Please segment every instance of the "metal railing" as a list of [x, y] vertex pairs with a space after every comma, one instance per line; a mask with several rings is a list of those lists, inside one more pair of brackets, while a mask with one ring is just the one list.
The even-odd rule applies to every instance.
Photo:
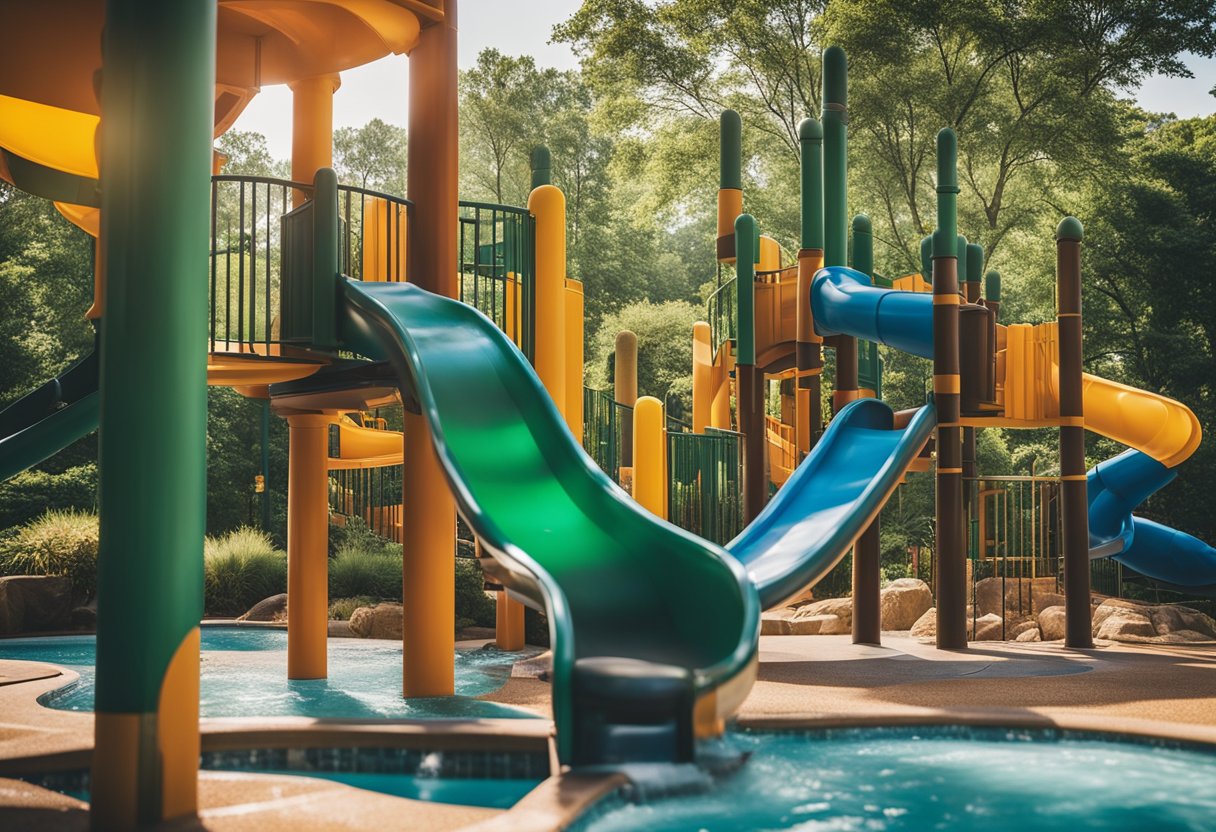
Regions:
[[331, 513], [339, 516], [360, 518], [370, 530], [383, 537], [397, 543], [402, 543], [402, 465], [394, 465], [375, 468], [334, 470], [329, 473], [329, 501]]
[[726, 544], [743, 529], [742, 476], [742, 435], [735, 432], [708, 428], [704, 434], [668, 432], [669, 520], [680, 527], [719, 544]]
[[534, 358], [535, 248], [535, 220], [526, 208], [462, 201], [459, 205], [459, 298], [484, 313], [517, 344], [530, 361]]
[[735, 311], [736, 301], [735, 291], [736, 277], [732, 272], [729, 277], [725, 277], [723, 264], [719, 264], [717, 274], [717, 287], [707, 300], [707, 310], [711, 331], [711, 343], [713, 355], [716, 355], [722, 344], [732, 340], [736, 337], [737, 316]]
[[284, 218], [291, 214], [291, 192], [296, 189], [311, 194], [311, 185], [268, 177], [217, 175], [212, 178], [211, 205], [210, 296], [210, 351], [215, 352], [238, 352], [268, 355], [281, 342], [279, 325], [283, 250]]
[[584, 387], [584, 426], [583, 447], [601, 469], [616, 482], [620, 483], [620, 471], [623, 459], [624, 423], [632, 418], [633, 408], [615, 402], [613, 392]]
[[354, 186], [338, 184], [340, 230], [340, 261], [343, 274], [354, 279], [387, 282], [402, 282], [406, 281], [409, 229], [413, 218], [414, 204], [407, 199]]

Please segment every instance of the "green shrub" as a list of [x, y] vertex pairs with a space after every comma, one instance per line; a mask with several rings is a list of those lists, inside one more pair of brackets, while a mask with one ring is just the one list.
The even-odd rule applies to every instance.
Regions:
[[329, 528], [329, 552], [331, 557], [335, 557], [340, 549], [357, 549], [369, 552], [376, 552], [401, 557], [402, 547], [372, 531], [360, 517], [347, 517], [345, 525], [331, 524]]
[[382, 600], [402, 600], [402, 558], [400, 553], [382, 545], [370, 549], [348, 543], [344, 543], [329, 562], [329, 596], [333, 598], [364, 596]]
[[455, 563], [456, 567], [456, 582], [455, 614], [458, 620], [462, 619], [467, 622], [466, 626], [494, 627], [496, 623], [495, 601], [484, 592], [484, 578], [481, 566], [476, 559], [458, 558]]
[[0, 527], [10, 527], [25, 523], [49, 510], [74, 508], [89, 511], [95, 509], [97, 504], [97, 468], [94, 462], [55, 473], [38, 470], [25, 471], [0, 484]]
[[331, 601], [329, 608], [329, 619], [344, 621], [349, 620], [355, 609], [364, 606], [374, 606], [378, 600], [365, 596], [341, 598]]
[[76, 603], [83, 604], [95, 594], [99, 535], [97, 514], [75, 510], [51, 509], [7, 535], [0, 545], [0, 574], [66, 576], [71, 579]]
[[287, 591], [287, 562], [286, 553], [274, 547], [268, 535], [256, 529], [243, 527], [216, 538], [207, 537], [204, 544], [205, 592], [204, 606], [208, 613], [216, 615], [239, 615], [264, 598]]

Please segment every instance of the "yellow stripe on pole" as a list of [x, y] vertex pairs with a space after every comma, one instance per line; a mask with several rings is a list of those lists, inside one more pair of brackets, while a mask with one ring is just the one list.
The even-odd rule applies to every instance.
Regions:
[[934, 375], [934, 392], [944, 394], [959, 394], [961, 389], [961, 383], [960, 376], [956, 374], [950, 374], [948, 375]]

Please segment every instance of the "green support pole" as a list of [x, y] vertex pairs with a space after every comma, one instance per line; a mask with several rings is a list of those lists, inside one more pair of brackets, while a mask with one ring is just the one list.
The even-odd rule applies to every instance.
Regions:
[[721, 113], [719, 123], [720, 138], [719, 151], [720, 173], [717, 200], [717, 226], [716, 255], [719, 262], [732, 262], [736, 255], [734, 233], [736, 218], [742, 214], [741, 144], [742, 124], [740, 115], [735, 110], [726, 110]]
[[543, 145], [537, 145], [532, 150], [530, 156], [531, 180], [531, 188], [534, 189], [543, 185], [552, 184], [551, 158], [549, 149]]
[[821, 389], [822, 361], [822, 339], [815, 334], [810, 298], [813, 277], [823, 261], [824, 214], [823, 193], [823, 130], [820, 121], [808, 117], [799, 124], [801, 191], [801, 236], [798, 257], [798, 303], [796, 311], [796, 348], [797, 394], [796, 438], [800, 455], [808, 454], [817, 442], [822, 422]]
[[338, 344], [336, 329], [336, 302], [340, 265], [338, 192], [336, 174], [332, 168], [319, 168], [314, 177], [313, 211], [314, 239], [312, 298], [312, 347], [325, 351], [336, 351]]
[[961, 649], [967, 646], [966, 616], [965, 537], [962, 492], [962, 448], [960, 394], [957, 201], [957, 140], [953, 131], [947, 128], [939, 132], [937, 138], [937, 228], [933, 235], [933, 269], [934, 398], [938, 420], [936, 447], [936, 522], [937, 646], [941, 649]]
[[736, 290], [737, 334], [735, 350], [736, 358], [736, 403], [739, 428], [744, 437], [744, 503], [745, 521], [750, 523], [763, 509], [767, 488], [764, 467], [765, 438], [762, 412], [756, 407], [764, 378], [755, 365], [754, 315], [755, 261], [758, 251], [755, 221], [750, 214], [740, 214], [735, 222], [736, 260]]
[[823, 52], [822, 67], [822, 106], [821, 119], [823, 132], [824, 228], [824, 266], [846, 266], [848, 239], [847, 197], [847, 62], [844, 50], [832, 45]]
[[[881, 641], [881, 567], [880, 520], [877, 515], [855, 543], [853, 555], [852, 594], [854, 601], [852, 624], [852, 643], [878, 645]], [[873, 277], [873, 236], [871, 220], [866, 214], [858, 214], [852, 220], [852, 267], [868, 276]], [[878, 394], [877, 344], [858, 340], [858, 383], [868, 385]]]
[[[194, 814], [197, 809], [199, 634], [203, 594], [202, 556], [206, 503], [206, 420], [207, 260], [217, 16], [215, 0], [166, 3], [108, 0], [105, 9], [100, 145], [102, 246], [106, 260], [105, 321], [101, 346], [100, 509], [96, 683], [91, 818], [94, 830], [131, 829]], [[153, 397], [160, 407], [158, 418], [148, 421], [147, 408]]]
[[736, 296], [737, 334], [735, 350], [736, 364], [755, 365], [754, 316], [754, 285], [756, 241], [756, 222], [750, 214], [742, 214], [735, 220], [735, 231], [737, 259], [736, 264]]
[[990, 303], [999, 303], [1001, 300], [1001, 276], [998, 270], [989, 270], [985, 276], [985, 298]]
[[983, 280], [985, 252], [983, 246], [978, 243], [968, 243], [967, 248], [966, 293], [966, 300], [970, 303], [978, 303], [981, 295], [981, 285]]

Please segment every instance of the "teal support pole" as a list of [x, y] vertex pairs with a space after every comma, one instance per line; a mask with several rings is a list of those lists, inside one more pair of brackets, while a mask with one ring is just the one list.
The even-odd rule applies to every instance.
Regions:
[[985, 297], [987, 301], [997, 303], [1001, 302], [1001, 276], [998, 270], [989, 270], [985, 276]]
[[736, 259], [736, 308], [738, 317], [736, 347], [736, 404], [739, 429], [744, 438], [744, 479], [743, 488], [745, 521], [750, 523], [762, 511], [767, 493], [767, 480], [764, 467], [765, 437], [763, 413], [763, 375], [755, 365], [754, 306], [755, 262], [758, 251], [756, 223], [750, 214], [740, 214], [735, 221]]
[[315, 173], [313, 198], [314, 248], [312, 293], [313, 325], [312, 344], [314, 348], [325, 351], [335, 351], [338, 345], [336, 326], [336, 303], [340, 266], [338, 191], [336, 175], [332, 168], [321, 168]]
[[852, 257], [852, 267], [868, 276], [873, 277], [873, 243], [872, 222], [866, 214], [858, 214], [853, 219], [852, 224], [853, 240]]
[[741, 214], [735, 221], [736, 257], [736, 296], [737, 334], [735, 352], [737, 364], [755, 365], [754, 317], [755, 267], [757, 255], [758, 228], [751, 214]]
[[985, 251], [982, 245], [978, 243], [967, 243], [967, 260], [966, 283], [975, 285], [975, 299], [972, 299], [969, 292], [968, 300], [973, 302], [979, 298], [979, 288], [983, 278], [984, 270]]
[[534, 189], [543, 185], [552, 184], [551, 158], [549, 149], [542, 145], [537, 145], [532, 150], [530, 156], [531, 180], [531, 188]]
[[724, 110], [720, 116], [720, 189], [742, 190], [741, 169], [741, 156], [742, 124], [740, 115], [735, 110]]
[[[215, 0], [151, 3], [134, 0], [108, 0], [105, 9], [100, 142], [101, 234], [107, 277], [101, 345], [100, 510], [96, 683], [91, 818], [93, 830], [144, 828], [197, 810], [199, 634], [203, 594], [203, 544], [206, 504], [206, 424], [207, 260], [217, 16]], [[158, 402], [158, 418], [146, 418], [150, 396]]]
[[822, 250], [824, 242], [823, 149], [823, 127], [817, 119], [808, 118], [799, 123], [801, 189], [801, 248]]
[[847, 60], [844, 50], [832, 45], [823, 52], [822, 75], [822, 107], [821, 118], [823, 134], [824, 230], [824, 266], [846, 266], [848, 237], [847, 200]]

